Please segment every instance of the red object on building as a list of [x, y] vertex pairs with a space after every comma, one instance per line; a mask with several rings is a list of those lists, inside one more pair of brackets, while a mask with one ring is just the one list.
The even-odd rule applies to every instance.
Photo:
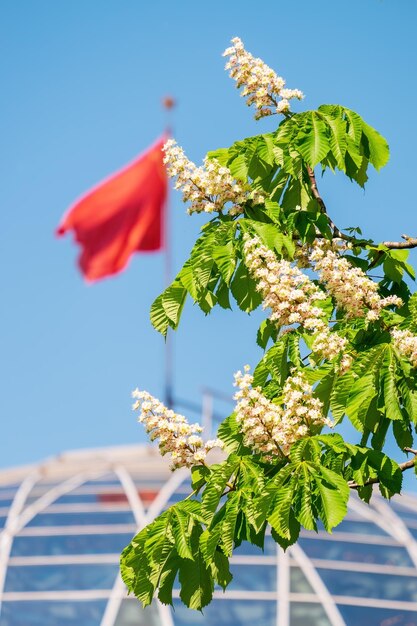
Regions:
[[131, 256], [136, 252], [156, 251], [164, 247], [164, 231], [167, 189], [167, 176], [163, 160], [162, 147], [166, 140], [165, 135], [143, 153], [133, 162], [101, 183], [85, 195], [70, 208], [57, 229], [57, 235], [61, 236], [69, 231], [73, 231], [75, 239], [82, 249], [78, 262], [81, 270], [87, 281], [94, 281], [117, 274], [126, 267]]

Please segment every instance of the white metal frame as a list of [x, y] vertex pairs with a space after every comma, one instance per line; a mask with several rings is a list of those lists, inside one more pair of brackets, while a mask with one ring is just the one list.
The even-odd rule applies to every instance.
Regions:
[[[163, 474], [156, 473], [158, 485], [163, 484], [156, 497], [145, 511], [130, 470], [126, 467], [122, 453], [119, 457], [110, 450], [109, 455], [92, 456], [90, 467], [98, 466], [97, 471], [87, 471], [88, 463], [84, 457], [80, 473], [66, 480], [69, 473], [62, 472], [62, 481], [52, 486], [39, 483], [45, 477], [44, 466], [39, 471], [34, 467], [15, 493], [4, 528], [0, 535], [0, 613], [2, 601], [37, 600], [61, 600], [76, 601], [101, 599], [108, 600], [100, 626], [114, 626], [122, 601], [128, 599], [121, 577], [117, 576], [112, 589], [72, 591], [21, 592], [3, 591], [8, 566], [23, 566], [48, 564], [103, 563], [115, 563], [119, 557], [114, 554], [66, 555], [30, 557], [11, 557], [12, 542], [17, 533], [27, 536], [48, 536], [52, 535], [133, 533], [147, 524], [163, 510], [173, 493], [180, 490], [183, 482], [189, 475], [187, 470], [176, 471], [165, 483]], [[365, 563], [344, 563], [334, 560], [309, 558], [299, 545], [294, 545], [285, 553], [279, 548], [276, 555], [236, 555], [231, 561], [237, 565], [268, 565], [277, 567], [277, 588], [273, 591], [214, 591], [215, 600], [246, 600], [275, 602], [277, 607], [276, 626], [290, 626], [290, 604], [302, 602], [320, 604], [324, 609], [332, 626], [346, 626], [338, 606], [378, 607], [404, 611], [417, 611], [417, 603], [331, 595], [319, 574], [319, 568], [360, 572], [417, 576], [417, 542], [398, 513], [376, 495], [370, 507], [353, 496], [349, 504], [352, 521], [368, 520], [388, 534], [382, 536], [336, 532], [332, 535], [320, 532], [315, 537], [328, 541], [345, 541], [363, 544], [398, 546], [406, 549], [415, 568], [407, 566], [388, 566]], [[98, 505], [84, 503], [53, 504], [60, 496], [73, 491], [77, 493], [96, 493], [110, 491], [126, 494], [129, 507], [135, 517], [135, 524], [114, 524], [42, 527], [26, 527], [33, 517], [45, 509], [59, 511], [125, 510], [127, 506], [119, 503]], [[292, 565], [300, 567], [315, 593], [295, 593], [290, 590], [290, 573]], [[113, 471], [121, 482], [117, 485], [84, 486], [86, 481], [96, 479]], [[175, 626], [170, 608], [158, 603], [159, 618], [162, 626]], [[417, 504], [412, 498], [405, 496], [400, 503], [416, 514], [416, 522], [409, 525], [417, 527]], [[152, 468], [147, 466], [141, 458], [145, 474], [151, 475]], [[36, 494], [38, 498], [28, 505], [27, 498]], [[77, 467], [77, 455], [74, 455], [73, 467]], [[178, 599], [180, 592], [176, 589], [173, 595]], [[155, 459], [150, 455], [150, 461], [157, 467]], [[150, 476], [150, 488], [154, 477]]]

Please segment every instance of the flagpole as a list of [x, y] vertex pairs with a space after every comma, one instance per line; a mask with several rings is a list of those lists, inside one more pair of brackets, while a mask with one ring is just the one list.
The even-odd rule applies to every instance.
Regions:
[[[170, 408], [174, 408], [175, 401], [173, 391], [173, 339], [172, 335], [169, 331], [167, 334], [165, 348], [165, 376], [164, 387], [165, 405]], [[164, 274], [165, 288], [170, 285], [172, 278], [172, 257], [171, 234], [170, 196], [170, 191], [168, 190], [165, 212], [164, 237], [165, 239], [165, 269]], [[163, 100], [163, 106], [166, 113], [166, 136], [172, 135], [171, 120], [172, 116], [171, 112], [175, 105], [175, 101], [171, 96], [166, 96]]]

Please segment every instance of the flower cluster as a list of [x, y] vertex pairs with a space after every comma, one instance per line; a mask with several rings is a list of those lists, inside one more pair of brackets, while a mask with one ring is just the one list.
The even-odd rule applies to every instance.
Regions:
[[[294, 324], [298, 323], [307, 330], [317, 334], [312, 347], [313, 351], [323, 358], [331, 360], [342, 354], [347, 347], [347, 340], [341, 337], [335, 332], [331, 332], [328, 326], [323, 319], [324, 311], [317, 305], [318, 301], [327, 299], [327, 295], [312, 282], [309, 277], [286, 260], [278, 260], [273, 252], [263, 244], [258, 236], [252, 237], [246, 235], [244, 241], [244, 250], [246, 263], [251, 273], [257, 282], [257, 289], [263, 296], [263, 307], [271, 309], [270, 320], [281, 326]], [[347, 354], [340, 369], [346, 371], [350, 364], [350, 358]]]
[[412, 363], [413, 367], [417, 368], [417, 336], [412, 334], [409, 330], [392, 329], [391, 334], [393, 341], [394, 345], [399, 352]]
[[247, 267], [257, 282], [257, 290], [262, 294], [264, 308], [271, 308], [270, 319], [280, 325], [290, 325], [297, 322], [307, 329], [314, 330], [320, 325], [323, 314], [323, 310], [315, 304], [319, 301], [326, 299], [326, 294], [322, 291], [302, 272], [286, 260], [278, 260], [272, 250], [263, 245], [259, 237], [246, 235], [244, 239], [244, 251]]
[[241, 39], [237, 37], [231, 40], [233, 45], [224, 51], [223, 56], [229, 57], [225, 67], [230, 72], [230, 76], [237, 82], [237, 88], [243, 87], [241, 94], [245, 98], [248, 106], [254, 105], [256, 110], [255, 119], [279, 113], [287, 113], [290, 109], [290, 100], [294, 98], [301, 100], [304, 96], [299, 89], [285, 89], [285, 80], [277, 74], [260, 59], [246, 51]]
[[[312, 350], [314, 354], [323, 359], [332, 360], [339, 357], [339, 361], [335, 365], [338, 372], [341, 375], [350, 369], [354, 358], [349, 354], [345, 352], [347, 347], [348, 342], [346, 338], [342, 337], [335, 331], [331, 332], [328, 326], [323, 323], [322, 327], [318, 329], [318, 331], [314, 338], [312, 346]], [[315, 360], [311, 357], [309, 358], [311, 366], [315, 366]]]
[[242, 212], [242, 205], [250, 200], [255, 204], [264, 203], [264, 198], [257, 190], [252, 190], [248, 184], [235, 180], [227, 167], [221, 165], [218, 160], [205, 158], [203, 167], [198, 167], [187, 158], [183, 150], [174, 139], [169, 139], [163, 147], [165, 154], [164, 159], [169, 177], [178, 177], [174, 188], [181, 189], [184, 202], [190, 201], [189, 214], [194, 213], [221, 211], [226, 207], [232, 215]]
[[159, 439], [159, 448], [162, 455], [170, 454], [172, 470], [182, 467], [191, 467], [198, 463], [203, 463], [209, 451], [215, 447], [223, 447], [222, 442], [218, 439], [203, 442], [199, 434], [204, 429], [198, 424], [189, 424], [185, 417], [165, 407], [162, 403], [147, 392], [136, 389], [132, 392], [132, 396], [136, 401], [133, 405], [133, 410], [139, 410], [140, 414], [138, 420], [145, 425], [146, 432], [149, 434], [151, 441]]
[[310, 257], [311, 261], [315, 263], [315, 269], [318, 273], [320, 281], [324, 283], [328, 291], [334, 298], [338, 306], [345, 311], [347, 318], [364, 317], [369, 321], [379, 318], [382, 308], [393, 305], [402, 306], [402, 300], [397, 296], [390, 296], [382, 299], [378, 293], [378, 284], [369, 278], [360, 268], [352, 266], [347, 259], [341, 256], [336, 250], [326, 249], [326, 244], [316, 244]]
[[288, 377], [284, 386], [280, 405], [276, 404], [264, 396], [259, 387], [253, 387], [253, 376], [249, 374], [249, 366], [245, 366], [244, 373], [240, 371], [235, 374], [235, 386], [239, 388], [234, 397], [237, 402], [235, 410], [237, 421], [244, 436], [244, 443], [256, 453], [262, 454], [266, 461], [272, 461], [287, 454], [292, 444], [299, 439], [319, 430], [325, 425], [332, 426], [332, 422], [323, 415], [321, 401], [314, 397], [313, 390], [301, 372], [295, 373]]

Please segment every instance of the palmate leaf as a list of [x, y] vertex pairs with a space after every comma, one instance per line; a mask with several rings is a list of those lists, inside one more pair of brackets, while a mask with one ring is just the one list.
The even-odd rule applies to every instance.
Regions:
[[387, 346], [386, 352], [383, 364], [381, 368], [381, 382], [383, 393], [385, 411], [388, 418], [392, 420], [398, 420], [402, 421], [403, 419], [397, 385], [397, 369], [396, 358], [390, 346]]
[[162, 305], [170, 324], [173, 328], [177, 327], [185, 301], [187, 293], [185, 288], [177, 281], [173, 281], [175, 282], [162, 293]]
[[231, 557], [233, 550], [237, 521], [239, 516], [242, 497], [242, 491], [236, 491], [231, 493], [231, 494], [227, 501], [225, 509], [225, 516], [222, 524], [221, 545], [225, 555]]
[[258, 307], [262, 301], [262, 297], [256, 289], [256, 284], [242, 260], [239, 264], [231, 283], [231, 291], [240, 309], [249, 313]]
[[347, 505], [350, 494], [349, 488], [345, 480], [337, 473], [321, 465], [316, 467], [317, 471], [315, 478], [315, 482], [317, 486], [319, 495], [318, 504], [319, 514], [325, 528], [329, 532], [343, 520], [347, 512]]
[[216, 550], [213, 555], [213, 559], [210, 564], [211, 570], [212, 575], [215, 581], [225, 590], [233, 578], [232, 573], [231, 575], [229, 564], [229, 560], [220, 550]]
[[321, 112], [322, 107], [319, 107], [319, 111], [322, 113], [324, 120], [328, 127], [329, 131], [329, 141], [332, 154], [339, 169], [345, 172], [345, 157], [347, 145], [346, 134], [346, 121], [341, 117], [334, 117]]
[[229, 241], [227, 244], [219, 246], [214, 247], [212, 253], [213, 258], [216, 264], [219, 269], [223, 279], [227, 286], [228, 286], [235, 270], [236, 266], [236, 253], [235, 248], [232, 241]]
[[233, 413], [225, 419], [219, 426], [217, 435], [222, 441], [224, 445], [224, 449], [229, 455], [234, 453], [240, 456], [247, 454], [251, 454], [251, 450], [243, 444], [243, 436], [241, 432], [240, 427], [236, 419], [236, 415]]
[[192, 609], [200, 610], [209, 604], [213, 596], [214, 584], [211, 569], [206, 563], [199, 547], [199, 538], [202, 532], [200, 527], [194, 527], [191, 537], [191, 541], [193, 548], [193, 559], [182, 559], [179, 568], [179, 581], [181, 586], [180, 597], [186, 606]]
[[306, 118], [307, 123], [302, 126], [301, 132], [296, 141], [296, 148], [310, 167], [313, 168], [324, 159], [330, 149], [329, 139], [326, 126], [315, 111], [311, 111], [309, 118]]
[[293, 536], [290, 520], [293, 498], [293, 488], [291, 484], [286, 486], [281, 488], [276, 494], [272, 507], [272, 511], [268, 516], [268, 521], [271, 526], [278, 534], [281, 537], [288, 540]]
[[239, 465], [239, 458], [235, 455], [231, 455], [228, 460], [216, 466], [212, 466], [210, 476], [208, 476], [205, 489], [202, 496], [201, 514], [206, 523], [210, 523], [217, 509], [227, 484], [231, 477], [237, 469]]
[[296, 517], [304, 528], [317, 531], [317, 525], [316, 521], [317, 517], [317, 513], [313, 505], [313, 486], [310, 475], [309, 469], [306, 463], [302, 462], [298, 467], [297, 476], [296, 489], [294, 489], [294, 511]]
[[155, 329], [165, 336], [170, 325], [174, 329], [177, 327], [186, 298], [187, 292], [181, 283], [176, 279], [161, 295], [156, 298], [151, 307], [150, 316], [151, 322]]
[[387, 142], [383, 136], [379, 134], [376, 130], [367, 124], [362, 119], [362, 130], [368, 142], [370, 157], [370, 161], [377, 171], [387, 164], [389, 157], [389, 147]]
[[417, 332], [417, 292], [410, 297], [408, 304], [408, 307], [410, 311], [411, 318], [410, 322], [410, 327], [412, 331]]

